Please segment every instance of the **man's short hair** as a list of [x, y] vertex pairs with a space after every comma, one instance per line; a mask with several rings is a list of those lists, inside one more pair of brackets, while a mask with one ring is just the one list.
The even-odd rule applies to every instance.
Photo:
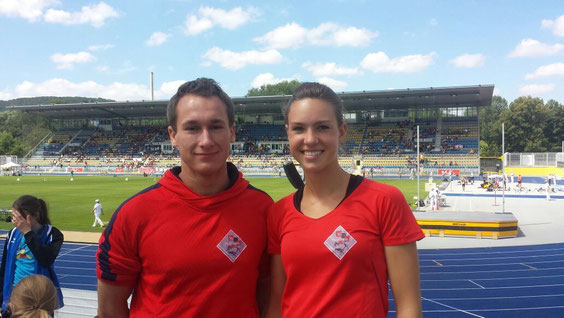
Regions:
[[176, 94], [172, 96], [167, 106], [167, 117], [168, 125], [172, 127], [174, 131], [176, 131], [177, 117], [177, 106], [180, 99], [186, 95], [191, 94], [203, 97], [211, 97], [216, 96], [225, 104], [230, 128], [234, 123], [234, 107], [231, 99], [221, 88], [215, 80], [207, 78], [198, 78], [198, 79], [184, 83], [178, 89]]

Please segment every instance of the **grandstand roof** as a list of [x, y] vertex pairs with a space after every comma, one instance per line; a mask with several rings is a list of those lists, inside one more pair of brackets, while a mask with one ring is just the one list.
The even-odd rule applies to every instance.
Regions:
[[[490, 106], [493, 94], [494, 85], [469, 86], [413, 89], [403, 89], [378, 91], [344, 92], [338, 93], [343, 101], [348, 112], [399, 109], [422, 109], [456, 107], [473, 106]], [[22, 111], [53, 119], [92, 119], [117, 118], [164, 117], [166, 113], [166, 107], [168, 100], [148, 101], [103, 102], [91, 103], [38, 105], [28, 106], [9, 106], [5, 109]], [[233, 98], [236, 114], [280, 114], [282, 106], [286, 104], [290, 97], [286, 95], [276, 96], [237, 97]]]

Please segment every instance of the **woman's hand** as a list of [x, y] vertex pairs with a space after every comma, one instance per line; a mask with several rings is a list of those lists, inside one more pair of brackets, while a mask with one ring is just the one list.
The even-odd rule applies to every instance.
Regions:
[[28, 216], [24, 218], [18, 211], [13, 211], [12, 214], [12, 222], [16, 228], [20, 231], [25, 235], [27, 232], [31, 231], [31, 215], [26, 215]]

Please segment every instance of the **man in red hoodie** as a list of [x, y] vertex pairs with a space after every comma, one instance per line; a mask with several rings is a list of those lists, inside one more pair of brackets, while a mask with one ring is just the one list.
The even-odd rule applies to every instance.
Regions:
[[[182, 84], [167, 106], [168, 131], [172, 145], [178, 148], [182, 165], [168, 170], [159, 182], [128, 199], [115, 211], [100, 240], [97, 253], [98, 309], [100, 317], [259, 317], [256, 296], [257, 280], [261, 280], [266, 238], [266, 212], [273, 200], [265, 193], [251, 186], [233, 164], [226, 163], [230, 150], [230, 143], [235, 140], [234, 112], [232, 101], [214, 80], [203, 78]], [[126, 300], [133, 293], [129, 309]]]

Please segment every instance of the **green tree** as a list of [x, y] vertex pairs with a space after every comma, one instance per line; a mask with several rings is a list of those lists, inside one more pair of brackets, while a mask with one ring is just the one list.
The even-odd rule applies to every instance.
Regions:
[[302, 83], [296, 80], [291, 81], [283, 81], [279, 83], [275, 84], [271, 84], [263, 85], [259, 88], [251, 88], [245, 96], [263, 96], [286, 95], [292, 95], [293, 91]]
[[480, 133], [480, 154], [483, 156], [501, 156], [501, 127], [496, 123], [504, 110], [508, 109], [508, 105], [507, 100], [499, 96], [493, 96], [491, 105], [488, 107], [484, 107], [480, 108], [479, 115], [480, 125], [479, 123]]
[[11, 149], [15, 146], [16, 142], [11, 133], [4, 131], [0, 133], [0, 154], [3, 155], [11, 154]]
[[519, 97], [510, 104], [508, 109], [503, 111], [496, 124], [501, 126], [501, 123], [505, 123], [505, 148], [506, 152], [545, 152], [549, 150], [550, 146], [550, 142], [545, 134], [547, 130], [547, 123], [550, 113], [549, 109], [545, 105], [542, 99], [529, 97]]
[[546, 104], [549, 113], [545, 133], [549, 141], [549, 151], [556, 152], [562, 151], [562, 143], [564, 140], [564, 105], [559, 103], [554, 100], [549, 100]]
[[[23, 156], [43, 138], [50, 132], [48, 119], [34, 115], [18, 111], [5, 111], [0, 113], [0, 133], [6, 133], [13, 139], [14, 143], [11, 147], [0, 147], [0, 152], [3, 154], [9, 154]], [[6, 142], [8, 142], [9, 138], [4, 136]]]

